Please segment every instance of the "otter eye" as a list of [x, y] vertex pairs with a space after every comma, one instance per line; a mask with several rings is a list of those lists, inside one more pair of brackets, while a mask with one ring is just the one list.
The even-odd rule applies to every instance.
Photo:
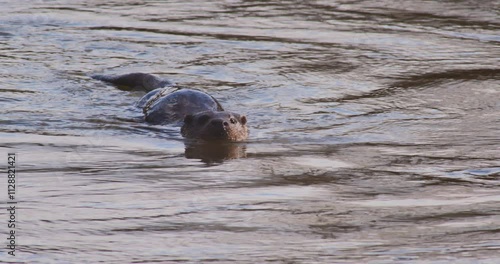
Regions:
[[207, 123], [207, 121], [211, 118], [207, 115], [203, 115], [199, 117], [198, 122], [199, 124], [203, 124]]
[[231, 125], [232, 124], [236, 124], [237, 123], [236, 119], [232, 118], [230, 118]]

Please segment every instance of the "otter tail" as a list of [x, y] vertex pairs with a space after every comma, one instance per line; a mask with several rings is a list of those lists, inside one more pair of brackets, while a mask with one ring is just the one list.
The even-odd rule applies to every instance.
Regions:
[[151, 91], [155, 89], [170, 86], [174, 86], [174, 83], [164, 79], [159, 78], [153, 75], [144, 73], [129, 73], [131, 74], [117, 75], [92, 75], [91, 78], [110, 83], [117, 86], [119, 89], [126, 90]]

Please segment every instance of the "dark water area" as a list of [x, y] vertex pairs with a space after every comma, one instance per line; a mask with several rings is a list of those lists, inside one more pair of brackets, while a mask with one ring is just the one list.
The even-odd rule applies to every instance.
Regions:
[[[16, 257], [7, 253], [8, 216], [7, 173], [3, 173], [0, 188], [2, 205], [0, 263], [169, 263], [173, 262], [224, 263], [500, 263], [500, 3], [491, 1], [227, 1], [0, 1], [0, 154], [6, 168], [8, 153], [16, 153]], [[212, 148], [192, 149], [185, 143], [176, 126], [155, 126], [142, 122], [142, 113], [133, 105], [145, 92], [119, 89], [91, 78], [91, 74], [118, 74], [144, 71], [174, 81], [180, 86], [200, 89], [217, 98], [226, 109], [247, 115], [250, 137], [248, 142]]]

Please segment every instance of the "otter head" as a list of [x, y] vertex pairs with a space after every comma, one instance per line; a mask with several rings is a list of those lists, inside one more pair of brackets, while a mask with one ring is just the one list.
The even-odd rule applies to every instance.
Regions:
[[199, 113], [186, 115], [184, 119], [184, 123], [181, 129], [181, 133], [185, 138], [201, 139], [207, 141], [219, 140], [228, 141], [243, 141], [247, 139], [248, 135], [248, 129], [246, 125], [246, 117], [235, 113], [223, 111], [219, 112], [211, 111], [205, 111]]

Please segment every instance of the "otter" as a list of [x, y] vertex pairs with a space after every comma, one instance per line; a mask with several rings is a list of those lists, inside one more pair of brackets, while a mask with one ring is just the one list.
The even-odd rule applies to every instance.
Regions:
[[157, 125], [174, 124], [182, 124], [181, 131], [181, 135], [186, 138], [191, 139], [207, 141], [232, 141], [234, 142], [245, 141], [248, 137], [247, 121], [246, 116], [224, 110], [220, 103], [213, 96], [201, 91], [187, 88], [177, 89], [173, 83], [150, 74], [140, 73], [133, 73], [122, 75], [93, 75], [92, 78], [130, 89], [150, 91], [140, 99], [136, 104], [137, 108], [142, 108], [146, 122]]

